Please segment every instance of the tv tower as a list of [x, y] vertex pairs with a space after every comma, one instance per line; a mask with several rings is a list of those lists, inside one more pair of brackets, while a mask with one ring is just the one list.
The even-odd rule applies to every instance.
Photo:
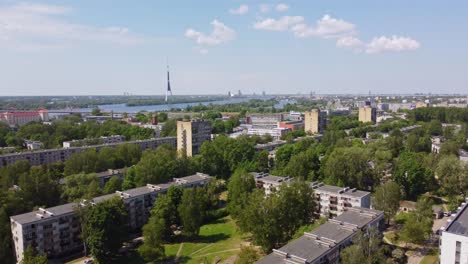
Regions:
[[167, 63], [167, 88], [165, 98], [165, 100], [166, 104], [168, 100], [168, 93], [169, 95], [169, 92], [172, 97], [172, 93], [170, 83], [170, 79], [169, 66]]

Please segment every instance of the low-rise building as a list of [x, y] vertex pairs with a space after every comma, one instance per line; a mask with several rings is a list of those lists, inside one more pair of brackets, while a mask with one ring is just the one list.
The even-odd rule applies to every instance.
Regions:
[[39, 141], [29, 140], [25, 140], [24, 143], [25, 144], [27, 149], [30, 150], [35, 150], [42, 149], [44, 147], [43, 143]]
[[325, 223], [310, 232], [306, 232], [299, 238], [278, 249], [273, 249], [273, 252], [255, 263], [257, 264], [324, 264], [322, 263], [336, 264], [340, 263], [340, 254], [341, 250], [352, 243], [352, 240], [360, 230], [365, 230], [369, 228], [375, 228], [382, 232], [384, 225], [384, 217], [383, 212], [365, 208], [351, 208], [347, 211], [334, 219], [330, 219]]
[[49, 121], [48, 111], [44, 109], [40, 109], [42, 110], [34, 111], [24, 111], [6, 112], [0, 113], [0, 121], [6, 123], [11, 126], [21, 126], [26, 124], [30, 122], [40, 122], [44, 121], [45, 122]]
[[190, 187], [203, 186], [212, 178], [209, 175], [198, 173], [197, 174], [181, 178], [176, 178], [172, 181], [167, 183], [155, 185], [149, 184], [145, 186], [109, 194], [78, 203], [70, 203], [49, 208], [41, 208], [31, 212], [10, 217], [11, 229], [17, 261], [20, 262], [24, 251], [28, 246], [32, 246], [40, 254], [46, 254], [50, 257], [57, 257], [80, 251], [84, 248], [81, 238], [81, 226], [79, 217], [77, 211], [88, 202], [92, 205], [115, 197], [119, 197], [124, 200], [129, 218], [129, 224], [131, 229], [139, 229], [146, 223], [154, 203], [158, 195], [166, 192], [170, 186]]
[[38, 166], [44, 164], [54, 163], [59, 161], [64, 162], [70, 158], [74, 154], [90, 149], [94, 149], [97, 151], [105, 147], [115, 147], [122, 144], [138, 145], [142, 150], [151, 149], [155, 149], [161, 145], [167, 144], [175, 148], [176, 146], [176, 137], [166, 137], [164, 138], [155, 138], [143, 140], [130, 141], [101, 145], [77, 147], [64, 148], [60, 149], [45, 149], [41, 150], [6, 154], [0, 155], [0, 167], [9, 165], [21, 160], [28, 160], [31, 166]]
[[111, 136], [105, 136], [97, 138], [87, 138], [78, 140], [64, 141], [63, 144], [63, 148], [77, 147], [82, 146], [98, 145], [105, 144], [110, 144], [123, 142], [125, 141], [125, 137], [120, 135], [113, 135]]
[[109, 169], [109, 170], [97, 173], [96, 174], [99, 180], [100, 186], [102, 189], [108, 181], [113, 177], [117, 177], [121, 180], [123, 180], [124, 174], [126, 170], [125, 168], [121, 169]]
[[467, 198], [463, 204], [458, 209], [456, 214], [452, 215], [448, 221], [446, 226], [442, 227], [440, 230], [441, 235], [439, 241], [439, 263], [445, 263], [468, 264], [468, 200]]
[[286, 128], [292, 130], [292, 131], [304, 129], [304, 123], [302, 120], [299, 120], [295, 121], [284, 121], [278, 122], [278, 128]]
[[[331, 185], [326, 185], [320, 182], [312, 182], [310, 185], [314, 191], [317, 203], [316, 214], [333, 218], [340, 215], [348, 210], [352, 207], [370, 208], [371, 204], [371, 192], [361, 191], [354, 188], [333, 186]], [[283, 184], [288, 184], [295, 179], [288, 177], [275, 176], [259, 172], [261, 173], [251, 173], [255, 180], [257, 187], [264, 189], [266, 195], [269, 195], [274, 190]]]
[[291, 131], [289, 128], [269, 128], [253, 127], [249, 127], [247, 130], [247, 135], [255, 135], [262, 136], [269, 135], [273, 137], [273, 139], [279, 139], [284, 135]]
[[251, 114], [247, 116], [247, 124], [250, 124], [256, 127], [269, 128], [275, 128], [277, 127], [277, 123], [283, 120], [283, 114], [277, 113], [279, 114]]

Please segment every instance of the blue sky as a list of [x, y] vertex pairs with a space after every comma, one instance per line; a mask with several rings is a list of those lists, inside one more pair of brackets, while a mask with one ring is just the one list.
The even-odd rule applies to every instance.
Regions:
[[171, 67], [172, 86], [174, 94], [223, 94], [240, 89], [245, 93], [309, 93], [313, 91], [321, 93], [373, 93], [468, 93], [468, 2], [464, 1], [287, 1], [123, 1], [116, 0], [44, 1], [31, 1], [25, 2], [0, 0], [0, 95], [76, 95], [99, 94], [163, 94], [165, 90], [165, 68], [167, 59]]

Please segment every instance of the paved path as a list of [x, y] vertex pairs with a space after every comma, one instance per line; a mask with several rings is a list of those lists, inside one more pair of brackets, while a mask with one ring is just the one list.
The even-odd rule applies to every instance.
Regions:
[[220, 251], [209, 253], [203, 255], [199, 255], [195, 257], [203, 257], [216, 254], [221, 253], [235, 251], [240, 251], [240, 248], [233, 248], [235, 249], [231, 249]]
[[206, 246], [195, 251], [190, 254], [191, 255], [193, 255], [208, 248], [209, 247], [214, 245], [214, 243], [210, 243], [212, 244], [209, 244]]
[[178, 259], [179, 258], [183, 248], [183, 244], [185, 243], [181, 243], [178, 250], [176, 254], [175, 261], [176, 263]]

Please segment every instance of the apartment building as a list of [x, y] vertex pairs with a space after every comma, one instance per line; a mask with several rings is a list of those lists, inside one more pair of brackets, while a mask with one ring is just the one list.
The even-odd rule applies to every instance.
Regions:
[[18, 262], [20, 262], [24, 251], [29, 245], [35, 248], [39, 254], [45, 253], [50, 257], [58, 257], [75, 252], [80, 252], [83, 248], [83, 244], [80, 237], [81, 231], [80, 220], [76, 213], [87, 201], [92, 205], [115, 197], [119, 197], [124, 200], [128, 212], [130, 229], [140, 229], [147, 221], [154, 203], [158, 195], [165, 193], [169, 187], [174, 186], [187, 187], [187, 188], [205, 185], [212, 177], [198, 172], [197, 174], [181, 178], [176, 178], [172, 181], [167, 183], [155, 185], [149, 184], [145, 186], [102, 196], [80, 203], [70, 203], [49, 208], [40, 208], [32, 212], [27, 213], [10, 217], [15, 252]]
[[109, 169], [109, 170], [97, 173], [96, 174], [99, 180], [100, 186], [102, 189], [108, 181], [113, 177], [117, 177], [122, 180], [123, 180], [124, 174], [126, 170], [126, 168], [122, 168], [124, 169]]
[[320, 182], [312, 182], [311, 186], [314, 190], [317, 200], [319, 206], [318, 211], [320, 215], [326, 216], [330, 218], [333, 218], [347, 211], [351, 207], [355, 207], [370, 208], [371, 202], [371, 196], [370, 192], [362, 191], [358, 190], [355, 188], [333, 186], [331, 185], [326, 185]]
[[0, 155], [0, 167], [12, 164], [21, 160], [26, 160], [30, 162], [31, 166], [35, 166], [57, 162], [64, 162], [70, 158], [74, 154], [90, 149], [94, 149], [98, 152], [101, 148], [108, 147], [115, 147], [121, 144], [139, 145], [142, 150], [151, 149], [155, 149], [161, 145], [166, 144], [170, 145], [175, 148], [176, 146], [176, 137], [166, 137], [164, 138], [155, 138], [143, 140], [129, 141], [109, 144], [101, 145], [77, 147], [64, 148], [60, 149], [47, 149], [43, 150], [14, 153]]
[[447, 263], [464, 264], [468, 264], [468, 197], [463, 204], [458, 209], [456, 214], [452, 215], [448, 221], [446, 226], [442, 227], [440, 230], [441, 235], [439, 241], [439, 263]]
[[[371, 192], [361, 191], [354, 188], [333, 186], [331, 185], [326, 185], [320, 182], [312, 182], [310, 185], [314, 191], [317, 203], [316, 213], [319, 215], [326, 216], [332, 218], [339, 216], [353, 207], [370, 208], [371, 202]], [[251, 173], [255, 179], [257, 187], [265, 189], [266, 196], [284, 183], [288, 184], [294, 179], [290, 177], [283, 177], [270, 175], [267, 173]]]
[[276, 128], [278, 123], [282, 121], [283, 119], [283, 114], [277, 113], [279, 114], [251, 114], [247, 116], [247, 124], [249, 124], [255, 127], [272, 128]]
[[306, 232], [299, 238], [278, 249], [273, 249], [273, 252], [255, 263], [257, 264], [321, 264], [325, 263], [332, 264], [336, 264], [340, 263], [340, 253], [342, 249], [351, 244], [354, 237], [360, 230], [364, 231], [369, 228], [377, 228], [377, 230], [382, 231], [384, 226], [384, 216], [382, 211], [378, 211], [366, 208], [351, 208], [346, 212], [334, 219], [330, 219], [325, 223], [310, 232]]
[[364, 123], [369, 122], [376, 123], [377, 117], [377, 113], [376, 108], [368, 106], [363, 106], [365, 107], [359, 107], [359, 114], [358, 118], [359, 121]]
[[313, 110], [305, 112], [304, 123], [305, 121], [305, 132], [309, 132], [313, 134], [321, 133], [325, 130], [326, 124], [326, 113], [325, 111], [321, 111], [317, 109], [313, 109]]
[[111, 136], [95, 138], [89, 138], [77, 140], [65, 141], [63, 143], [63, 148], [77, 147], [82, 146], [97, 145], [106, 144], [110, 144], [123, 142], [125, 141], [125, 137], [120, 135], [113, 135]]
[[177, 121], [177, 150], [185, 152], [188, 157], [190, 157], [200, 152], [201, 145], [206, 141], [211, 140], [211, 123], [209, 120], [199, 119], [193, 119], [189, 121]]
[[277, 140], [279, 139], [284, 135], [291, 131], [291, 129], [287, 128], [271, 128], [253, 127], [249, 127], [247, 130], [247, 135], [255, 135], [262, 136], [269, 135], [273, 137], [273, 139]]
[[30, 122], [39, 122], [43, 121], [45, 122], [49, 121], [48, 111], [44, 109], [40, 109], [42, 110], [34, 111], [11, 112], [6, 112], [0, 113], [0, 121], [6, 123], [11, 126], [21, 126]]

